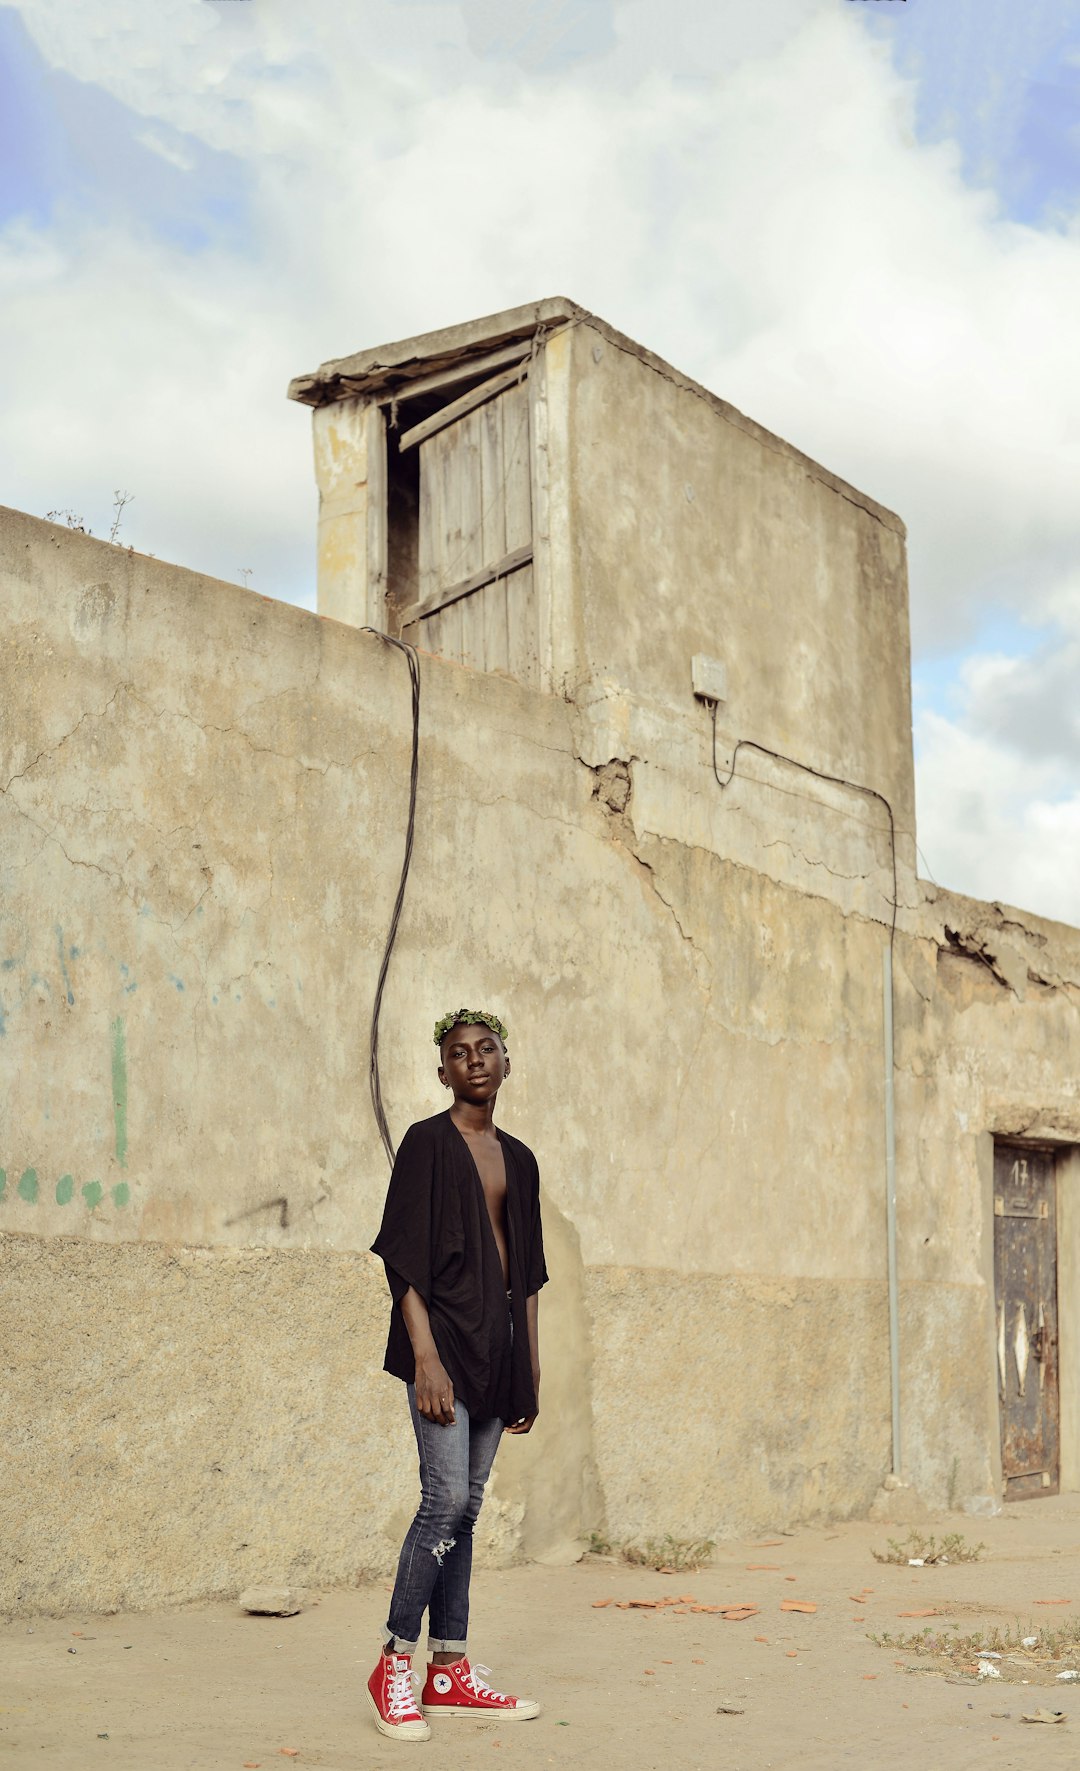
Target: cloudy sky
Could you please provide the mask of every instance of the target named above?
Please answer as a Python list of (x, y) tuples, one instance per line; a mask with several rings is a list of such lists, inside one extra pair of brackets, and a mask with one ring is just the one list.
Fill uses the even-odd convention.
[(942, 884), (1080, 923), (1080, 0), (6, 0), (0, 0), (0, 500), (38, 514), (69, 509), (107, 535), (116, 488), (131, 492), (121, 538), (147, 551), (300, 603), (313, 602), (314, 497), (307, 411), (284, 400), (286, 380), (330, 356), (553, 293), (576, 298), (897, 511), (909, 524), (920, 846), (924, 869)]

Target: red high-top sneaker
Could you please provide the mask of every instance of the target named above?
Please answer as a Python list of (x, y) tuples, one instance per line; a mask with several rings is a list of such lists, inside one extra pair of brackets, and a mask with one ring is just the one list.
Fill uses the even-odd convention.
[(429, 1664), (421, 1701), (425, 1717), (496, 1717), (506, 1721), (532, 1719), (540, 1713), (540, 1705), (536, 1700), (503, 1694), (492, 1689), (486, 1682), (490, 1669), (482, 1666), (472, 1667), (465, 1656), (448, 1665)]
[(368, 1700), (374, 1713), (375, 1724), (380, 1733), (390, 1738), (411, 1741), (422, 1741), (430, 1738), (430, 1729), (417, 1706), (412, 1679), (411, 1656), (397, 1654), (381, 1655), (367, 1685)]

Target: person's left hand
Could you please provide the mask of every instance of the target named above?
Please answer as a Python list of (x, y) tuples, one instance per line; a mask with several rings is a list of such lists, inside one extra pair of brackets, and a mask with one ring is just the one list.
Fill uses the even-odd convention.
[(540, 1379), (539, 1373), (534, 1364), (533, 1375), (534, 1393), (537, 1399), (537, 1406), (532, 1414), (506, 1426), (505, 1431), (510, 1434), (519, 1435), (529, 1434), (539, 1414), (539, 1399)]
[(529, 1433), (538, 1417), (538, 1410), (537, 1412), (514, 1423), (507, 1425), (504, 1430), (507, 1434), (522, 1435)]

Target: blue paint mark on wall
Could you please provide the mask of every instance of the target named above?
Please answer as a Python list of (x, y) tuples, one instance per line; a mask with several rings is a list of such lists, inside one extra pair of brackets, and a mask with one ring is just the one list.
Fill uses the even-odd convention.
[(168, 974), (170, 983), (171, 981), (178, 991), (182, 992), (186, 989), (182, 980), (173, 974)]
[(61, 926), (57, 923), (55, 930), (59, 962), (66, 993), (66, 999), (69, 1005), (74, 1005), (75, 1000), (65, 958), (63, 932)]
[(0, 962), (0, 970), (7, 972), (13, 970), (19, 962), (18, 958), (10, 957)]

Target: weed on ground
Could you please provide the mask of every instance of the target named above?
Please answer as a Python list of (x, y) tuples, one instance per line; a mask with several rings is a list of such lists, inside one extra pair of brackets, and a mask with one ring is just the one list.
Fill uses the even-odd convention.
[(713, 1540), (696, 1539), (682, 1540), (667, 1535), (662, 1539), (647, 1539), (642, 1544), (628, 1543), (621, 1546), (620, 1552), (623, 1559), (632, 1565), (649, 1567), (660, 1572), (680, 1572), (696, 1570), (706, 1565), (711, 1559), (715, 1544)]
[(905, 1540), (887, 1539), (887, 1550), (871, 1549), (874, 1559), (880, 1563), (919, 1566), (940, 1563), (965, 1563), (978, 1561), (986, 1550), (986, 1544), (969, 1545), (960, 1533), (947, 1533), (939, 1542), (932, 1536), (925, 1536), (914, 1528)]

